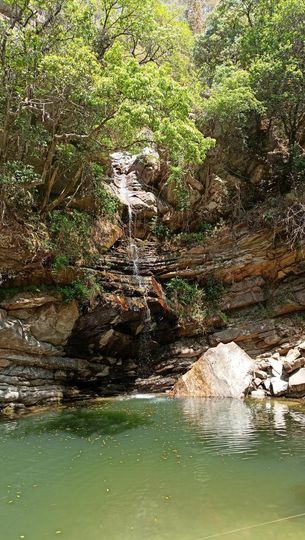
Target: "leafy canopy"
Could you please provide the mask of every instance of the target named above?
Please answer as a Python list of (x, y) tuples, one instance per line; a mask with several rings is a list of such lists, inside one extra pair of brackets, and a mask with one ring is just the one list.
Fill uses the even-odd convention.
[(17, 9), (14, 0), (8, 0), (7, 5), (11, 10), (10, 17), (2, 19), (0, 25), (0, 74), (3, 91), (0, 98), (0, 162), (20, 161), (32, 166), (40, 178), (40, 205), (43, 212), (50, 211), (62, 204), (81, 187), (90, 191), (96, 187), (91, 171), (93, 163), (105, 163), (110, 152), (119, 148), (139, 149), (151, 142), (155, 144), (163, 157), (172, 166), (181, 168), (201, 162), (213, 141), (204, 138), (197, 128), (191, 114), (200, 105), (199, 93), (189, 61), (192, 37), (187, 25), (177, 19), (175, 13), (157, 0), (90, 0), (86, 2), (79, 0), (21, 0)]
[(305, 0), (222, 0), (208, 20), (206, 30), (198, 39), (195, 49), (195, 60), (201, 71), (201, 77), (206, 93), (212, 95), (205, 106), (207, 111), (214, 114), (219, 112), (222, 119), (224, 115), (228, 121), (234, 108), (232, 86), (235, 85), (236, 110), (234, 116), (236, 123), (243, 123), (245, 119), (244, 115), (246, 111), (264, 112), (281, 136), (285, 138), (291, 148), (299, 141), (304, 128), (305, 116), (305, 52), (304, 39), (305, 17)]

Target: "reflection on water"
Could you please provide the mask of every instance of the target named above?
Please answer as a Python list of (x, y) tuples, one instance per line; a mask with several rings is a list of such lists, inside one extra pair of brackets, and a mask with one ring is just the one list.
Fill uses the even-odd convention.
[(214, 400), (208, 399), (204, 400), (193, 398), (186, 398), (181, 404), (184, 416), (188, 424), (196, 426), (198, 435), (207, 442), (207, 451), (213, 450), (214, 452), (223, 454), (234, 452), (241, 452), (251, 447), (251, 441), (254, 435), (253, 417), (251, 409), (241, 400)]
[[(255, 401), (151, 398), (149, 399), (125, 399), (105, 401), (94, 406), (69, 408), (19, 419), (0, 422), (0, 461), (1, 465), (0, 504), (1, 539), (49, 540), (59, 537), (68, 540), (200, 540), (210, 535), (222, 535), (231, 540), (305, 540), (305, 519), (301, 518), (248, 529), (253, 525), (280, 519), (305, 512), (305, 404), (280, 401)], [(245, 527), (243, 531), (228, 535), (228, 531)]]
[(303, 439), (300, 435), (300, 429), (303, 436), (305, 436), (305, 417), (304, 410), (300, 412), (291, 410), (288, 404), (280, 401), (263, 401), (259, 402), (236, 400), (204, 400), (193, 398), (187, 398), (180, 402), (187, 424), (195, 427), (197, 434), (205, 443), (205, 449), (222, 455), (235, 453), (249, 455), (260, 450), (260, 441), (266, 433), (269, 439), (277, 443), (277, 452), (286, 451), (286, 446), (281, 441), (289, 435), (294, 441), (294, 450), (298, 450), (298, 441), (303, 451)]

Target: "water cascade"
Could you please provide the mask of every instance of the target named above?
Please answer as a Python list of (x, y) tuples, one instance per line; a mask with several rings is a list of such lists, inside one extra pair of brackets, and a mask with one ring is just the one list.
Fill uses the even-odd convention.
[(143, 321), (143, 331), (141, 335), (140, 350), (139, 356), (142, 362), (149, 360), (149, 332), (152, 322), (150, 309), (147, 300), (147, 293), (145, 281), (140, 271), (140, 267), (141, 261), (138, 248), (133, 236), (133, 223), (135, 200), (133, 193), (133, 185), (137, 181), (135, 172), (130, 170), (135, 158), (129, 154), (118, 152), (112, 155), (112, 165), (114, 173), (116, 186), (119, 190), (120, 200), (128, 207), (128, 226), (129, 248), (129, 256), (132, 262), (133, 270), (133, 275), (135, 280), (144, 300), (145, 310)]

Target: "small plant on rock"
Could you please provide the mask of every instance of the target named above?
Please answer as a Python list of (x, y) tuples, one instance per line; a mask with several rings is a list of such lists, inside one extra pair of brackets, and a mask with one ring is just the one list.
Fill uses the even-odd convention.
[(186, 319), (191, 317), (196, 318), (201, 318), (205, 316), (204, 301), (204, 291), (196, 283), (192, 283), (184, 279), (178, 278), (173, 278), (166, 286), (167, 293), (174, 307), (183, 319)]

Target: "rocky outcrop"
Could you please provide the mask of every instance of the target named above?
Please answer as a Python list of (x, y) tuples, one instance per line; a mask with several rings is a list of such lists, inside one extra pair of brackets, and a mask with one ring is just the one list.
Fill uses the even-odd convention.
[[(140, 372), (138, 362), (143, 345), (148, 359), (149, 351), (157, 351), (160, 346), (168, 341), (171, 330), (176, 324), (176, 316), (168, 306), (162, 290), (152, 278), (146, 280), (147, 299), (145, 299), (137, 281), (131, 275), (120, 282), (115, 275), (102, 275), (104, 285), (108, 284), (109, 292), (104, 292), (81, 312), (75, 299), (68, 302), (63, 301), (61, 294), (54, 292), (21, 292), (3, 300), (0, 307), (0, 407), (43, 404), (59, 402), (65, 399), (77, 399), (84, 395), (111, 395), (129, 390)], [(148, 305), (150, 310), (150, 321), (145, 320)], [(142, 341), (145, 334), (149, 334), (148, 345)]]
[(1, 304), (0, 317), (0, 408), (9, 404), (20, 405), (32, 405), (59, 402), (67, 395), (73, 394), (73, 388), (78, 380), (90, 377), (91, 370), (87, 360), (66, 357), (62, 346), (66, 342), (78, 315), (78, 309), (74, 301), (63, 305), (59, 298), (51, 295), (35, 294), (26, 293), (15, 296)]
[(303, 348), (303, 343), (299, 343), (296, 347), (287, 351), (285, 355), (277, 352), (272, 355), (265, 353), (256, 359), (256, 366), (253, 377), (252, 390), (251, 395), (257, 397), (256, 393), (258, 390), (263, 392), (263, 397), (269, 396), (305, 397), (305, 352)]
[(251, 358), (237, 345), (233, 342), (228, 344), (220, 344), (215, 348), (209, 349), (193, 366), (189, 372), (182, 376), (176, 384), (173, 391), (173, 395), (177, 397), (185, 396), (194, 397), (240, 398), (246, 394), (251, 383), (254, 364)]

